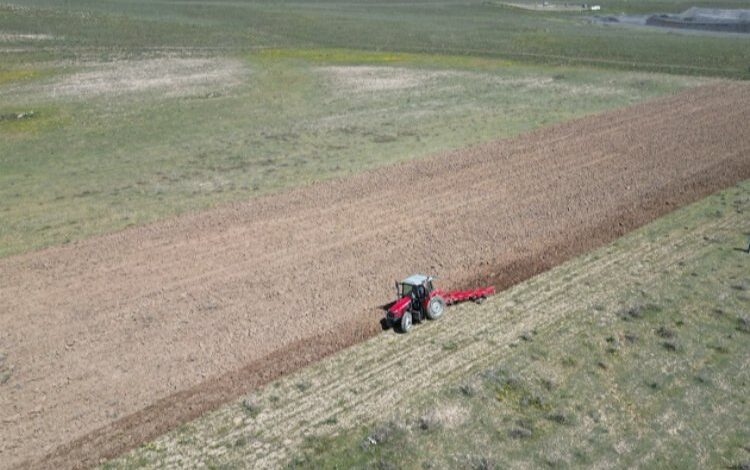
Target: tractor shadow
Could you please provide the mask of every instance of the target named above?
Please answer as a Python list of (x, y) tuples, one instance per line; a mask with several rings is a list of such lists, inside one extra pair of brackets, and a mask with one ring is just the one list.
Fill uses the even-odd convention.
[(386, 331), (394, 328), (387, 322), (385, 318), (385, 313), (387, 313), (391, 306), (395, 305), (395, 301), (392, 301), (385, 304), (381, 305), (377, 307), (378, 309), (383, 311), (384, 313), (384, 317), (380, 319), (380, 323), (382, 331)]

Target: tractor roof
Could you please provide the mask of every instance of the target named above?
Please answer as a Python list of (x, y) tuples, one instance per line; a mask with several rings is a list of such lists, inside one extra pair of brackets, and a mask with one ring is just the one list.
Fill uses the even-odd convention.
[(407, 278), (400, 282), (403, 284), (412, 285), (418, 286), (416, 285), (421, 285), (431, 277), (421, 274), (413, 274)]

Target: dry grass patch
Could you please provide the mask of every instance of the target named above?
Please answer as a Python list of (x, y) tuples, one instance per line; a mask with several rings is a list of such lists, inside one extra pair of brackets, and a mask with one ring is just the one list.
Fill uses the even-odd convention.
[(81, 71), (66, 76), (50, 84), (44, 85), (43, 92), (52, 97), (66, 97), (81, 98), (106, 95), (117, 95), (153, 91), (163, 91), (166, 96), (184, 96), (209, 91), (220, 90), (240, 84), (247, 70), (240, 61), (229, 59), (178, 58), (162, 58), (143, 60), (125, 60), (106, 63), (85, 63)]
[(335, 87), (349, 93), (364, 93), (378, 91), (389, 91), (410, 89), (434, 83), (437, 79), (459, 76), (462, 72), (440, 71), (430, 71), (411, 69), (399, 67), (377, 66), (328, 66), (317, 69), (326, 74)]
[(465, 407), (456, 403), (447, 403), (436, 407), (420, 417), (419, 422), (420, 427), (425, 430), (439, 428), (449, 430), (457, 428), (463, 425), (469, 417), (469, 410)]
[(359, 65), (361, 66), (334, 66), (318, 67), (318, 71), (323, 73), (333, 89), (348, 95), (353, 95), (383, 92), (408, 92), (410, 96), (416, 96), (422, 93), (440, 91), (450, 93), (452, 89), (456, 94), (478, 87), (490, 87), (500, 90), (504, 89), (531, 92), (542, 90), (566, 95), (608, 97), (626, 94), (628, 90), (606, 84), (579, 83), (566, 80), (561, 76), (509, 76), (495, 73), (441, 70), (429, 70), (403, 67)]
[(45, 34), (27, 34), (16, 33), (0, 32), (0, 42), (30, 41), (48, 41), (58, 39), (57, 37), (51, 35)]

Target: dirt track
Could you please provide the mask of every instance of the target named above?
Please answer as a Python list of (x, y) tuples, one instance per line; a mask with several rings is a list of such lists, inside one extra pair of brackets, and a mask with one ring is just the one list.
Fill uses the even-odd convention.
[(446, 288), (489, 277), (503, 287), (598, 245), (677, 207), (750, 176), (750, 85), (725, 84), (692, 90), (678, 96), (537, 131), (521, 137), (379, 170), (344, 181), (331, 182), (79, 243), (0, 261), (0, 350), (14, 368), (9, 382), (0, 386), (0, 466), (11, 467), (30, 462), (42, 467), (88, 465), (117, 453), (275, 377), (379, 331), (377, 306), (390, 299), (393, 279), (418, 270), (439, 274)]

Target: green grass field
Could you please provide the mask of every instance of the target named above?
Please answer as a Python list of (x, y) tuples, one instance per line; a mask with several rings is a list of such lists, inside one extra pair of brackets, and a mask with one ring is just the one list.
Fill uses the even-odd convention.
[(750, 182), (746, 182), (672, 213), (604, 247), (566, 263), (488, 299), (483, 305), (464, 304), (451, 308), (441, 321), (422, 323), (406, 336), (389, 331), (279, 380), (167, 434), (107, 464), (107, 468), (159, 468), (167, 464), (185, 467), (231, 468), (264, 467), (319, 468), (488, 468), (589, 467), (742, 468), (750, 463), (750, 273), (750, 254), (744, 252), (750, 232)]
[[(685, 36), (592, 26), (575, 14), (530, 12), (485, 1), (432, 3), (320, 2), (86, 1), (21, 0), (0, 3), (0, 218), (0, 257), (75, 240), (255, 196), (492, 139), (510, 136), (544, 125), (629, 104), (706, 82), (710, 77), (747, 78), (750, 55), (749, 39)], [(614, 2), (610, 8), (619, 11), (663, 10), (678, 11), (689, 5), (683, 1), (658, 1)], [(737, 6), (741, 1), (701, 2), (702, 5)]]
[[(106, 2), (75, 0), (63, 3), (50, 0), (26, 0), (11, 3), (31, 9), (1, 9), (0, 24), (4, 30), (37, 32), (61, 38), (58, 44), (69, 54), (81, 47), (100, 49), (102, 54), (124, 52), (136, 53), (160, 47), (210, 47), (231, 50), (246, 50), (256, 47), (278, 46), (349, 47), (358, 49), (500, 57), (555, 64), (593, 64), (621, 68), (744, 77), (749, 75), (750, 58), (747, 39), (698, 37), (592, 26), (583, 21), (582, 14), (529, 12), (490, 1), (412, 2), (265, 2), (149, 1), (121, 0)], [(746, 4), (741, 0), (685, 1), (618, 0), (607, 4), (601, 14), (681, 11), (695, 5), (738, 8)]]
[[(172, 77), (175, 85), (124, 93), (114, 89), (97, 90), (99, 80), (92, 78), (91, 89), (79, 90), (81, 69), (93, 70), (88, 75), (105, 74), (108, 64), (34, 71), (34, 78), (18, 78), (14, 94), (0, 98), (0, 108), (16, 113), (35, 112), (31, 119), (0, 122), (0, 210), (5, 222), (0, 228), (0, 256), (61, 243), (229, 201), (238, 200), (323, 179), (355, 173), (376, 166), (425, 156), (439, 151), (518, 134), (529, 129), (628, 104), (700, 83), (699, 79), (644, 73), (622, 73), (605, 70), (517, 65), (496, 60), (478, 60), (456, 57), (286, 49), (268, 50), (222, 61), (207, 58), (208, 66), (227, 75), (208, 85), (184, 83), (187, 73), (180, 59), (152, 59), (153, 76), (140, 77), (142, 62), (120, 67), (113, 75), (134, 74), (133, 81)], [(71, 88), (55, 97), (54, 86)], [(362, 63), (371, 64), (373, 68), (353, 67)]]

